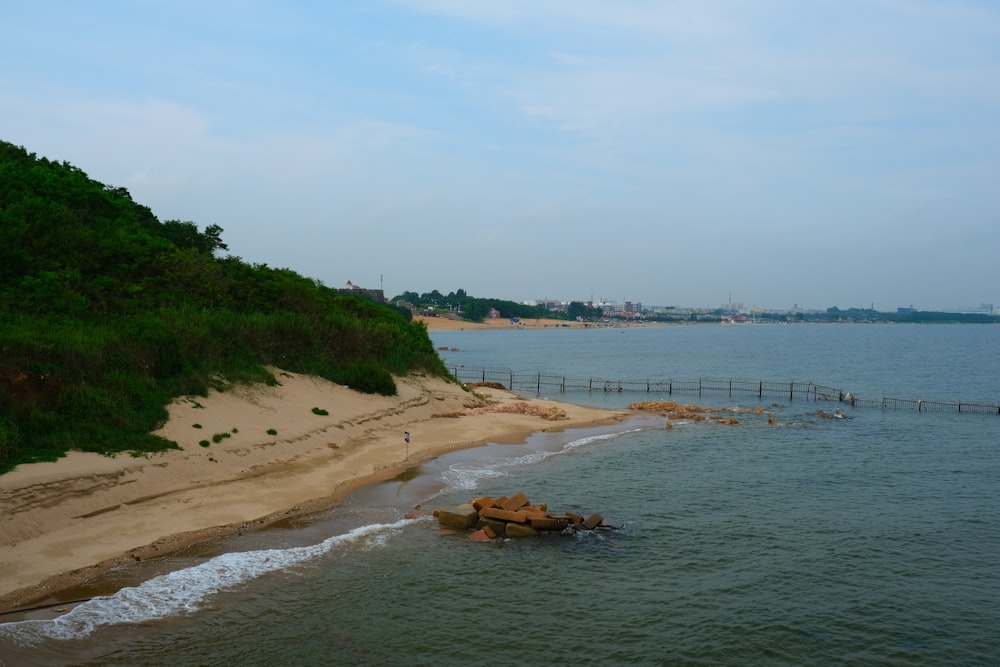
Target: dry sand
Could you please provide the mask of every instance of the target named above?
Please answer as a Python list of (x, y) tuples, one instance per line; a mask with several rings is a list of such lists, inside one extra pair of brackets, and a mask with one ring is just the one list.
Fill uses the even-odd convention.
[[(276, 371), (280, 387), (256, 386), (180, 400), (170, 407), (170, 420), (159, 433), (180, 444), (181, 449), (137, 458), (124, 454), (112, 458), (76, 452), (56, 462), (25, 465), (0, 477), (0, 612), (24, 606), (84, 582), (122, 563), (162, 556), (196, 542), (328, 508), (361, 485), (393, 477), (408, 466), (448, 451), (492, 442), (522, 441), (533, 432), (612, 422), (624, 418), (624, 413), (535, 399), (526, 400), (499, 389), (476, 389), (474, 394), (438, 378), (397, 378), (397, 397), (369, 396), (319, 379)], [(211, 436), (223, 433), (230, 435), (215, 444)], [(328, 416), (313, 414), (313, 407), (327, 410)], [(403, 438), (404, 430), (412, 435), (408, 446)]]

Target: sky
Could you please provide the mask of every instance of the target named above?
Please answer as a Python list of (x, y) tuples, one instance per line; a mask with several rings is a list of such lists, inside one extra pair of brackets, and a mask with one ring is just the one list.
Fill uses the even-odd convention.
[(220, 225), (230, 253), (249, 262), (293, 270), (330, 286), (383, 287), (387, 296), (435, 290), (512, 300), (632, 301), (648, 306), (715, 307), (730, 301), (761, 308), (969, 309), (1000, 302), (1000, 6), (993, 0), (513, 0), (217, 1), (0, 0), (0, 138), (50, 159), (69, 162), (104, 184), (125, 188), (160, 219)]

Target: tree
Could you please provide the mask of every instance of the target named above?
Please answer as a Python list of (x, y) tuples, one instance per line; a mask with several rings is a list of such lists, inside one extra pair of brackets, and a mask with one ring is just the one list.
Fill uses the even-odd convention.
[(445, 298), (436, 288), (429, 293), (424, 293), (420, 295), (420, 301), (422, 305), (430, 304), (436, 306), (441, 305), (445, 302)]
[(405, 291), (392, 299), (393, 302), (406, 301), (414, 306), (420, 306), (420, 296), (415, 292), (409, 291)]
[(451, 307), (455, 308), (459, 308), (463, 305), (467, 298), (466, 292), (462, 289), (458, 289), (457, 291), (449, 293), (444, 302)]
[(570, 319), (592, 320), (600, 318), (603, 312), (600, 308), (589, 307), (581, 302), (575, 301), (571, 301), (567, 308), (567, 314)]
[(222, 241), (221, 236), (222, 232), (224, 231), (222, 227), (216, 224), (211, 224), (206, 227), (203, 235), (205, 247), (203, 249), (210, 254), (214, 254), (218, 250), (228, 250), (228, 246)]
[(222, 241), (221, 235), (224, 229), (220, 226), (215, 224), (207, 226), (204, 232), (199, 232), (195, 223), (186, 221), (168, 220), (162, 224), (162, 235), (165, 236), (181, 249), (194, 249), (200, 252), (212, 255), (218, 250), (228, 250), (228, 246)]

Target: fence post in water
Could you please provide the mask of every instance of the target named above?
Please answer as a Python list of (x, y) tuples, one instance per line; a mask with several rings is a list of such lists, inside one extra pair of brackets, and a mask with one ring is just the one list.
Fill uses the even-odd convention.
[(537, 377), (536, 388), (536, 393), (540, 395), (540, 372), (539, 372)]
[[(672, 379), (671, 379), (668, 384), (668, 395), (672, 395)], [(1000, 414), (1000, 407), (998, 407), (998, 414)]]
[(791, 381), (789, 387), (789, 399), (790, 401), (794, 400), (794, 381)]
[(703, 379), (699, 378), (699, 387), (698, 394), (700, 398), (702, 395), (702, 380)]
[(513, 377), (514, 379), (514, 374), (512, 370), (510, 373), (510, 377), (509, 388), (512, 392), (513, 390), (513, 386), (514, 382)]
[(762, 381), (760, 381), (759, 386), (758, 394), (759, 398), (762, 398)]
[(565, 376), (562, 376), (561, 380), (560, 391), (561, 393), (565, 393)]
[(729, 396), (731, 399), (732, 395), (732, 381), (730, 378), (729, 385)]

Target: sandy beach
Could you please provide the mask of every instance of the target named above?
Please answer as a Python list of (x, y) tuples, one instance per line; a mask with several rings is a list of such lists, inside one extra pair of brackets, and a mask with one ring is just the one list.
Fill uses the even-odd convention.
[(485, 319), (481, 322), (469, 322), (451, 316), (440, 315), (436, 316), (414, 316), (414, 321), (423, 322), (429, 331), (484, 330), (543, 329), (551, 328), (572, 329), (597, 329), (609, 327), (621, 328), (666, 326), (665, 322), (651, 321), (630, 321), (609, 323), (595, 322), (582, 322), (571, 320), (566, 320), (543, 318), (519, 318), (514, 323), (508, 318), (501, 318)]
[(505, 329), (569, 328), (582, 328), (599, 326), (592, 323), (584, 323), (573, 321), (550, 319), (543, 318), (539, 319), (530, 318), (526, 319), (519, 319), (515, 322), (511, 322), (509, 318), (498, 318), (486, 319), (482, 322), (470, 322), (447, 316), (414, 316), (414, 321), (423, 322), (429, 331), (474, 330)]
[(472, 393), (453, 383), (424, 377), (397, 378), (398, 395), (391, 397), (362, 394), (321, 379), (276, 371), (280, 386), (241, 387), (228, 392), (181, 399), (170, 407), (170, 419), (159, 433), (181, 445), (181, 449), (139, 458), (123, 454), (114, 458), (76, 452), (56, 462), (24, 465), (0, 478), (0, 612), (28, 606), (95, 577), (122, 563), (156, 558), (198, 542), (330, 508), (360, 486), (393, 477), (408, 466), (455, 449), (479, 446), (489, 442), (522, 442), (530, 433), (615, 422), (624, 418), (624, 413), (520, 397), (499, 389), (475, 388)]

